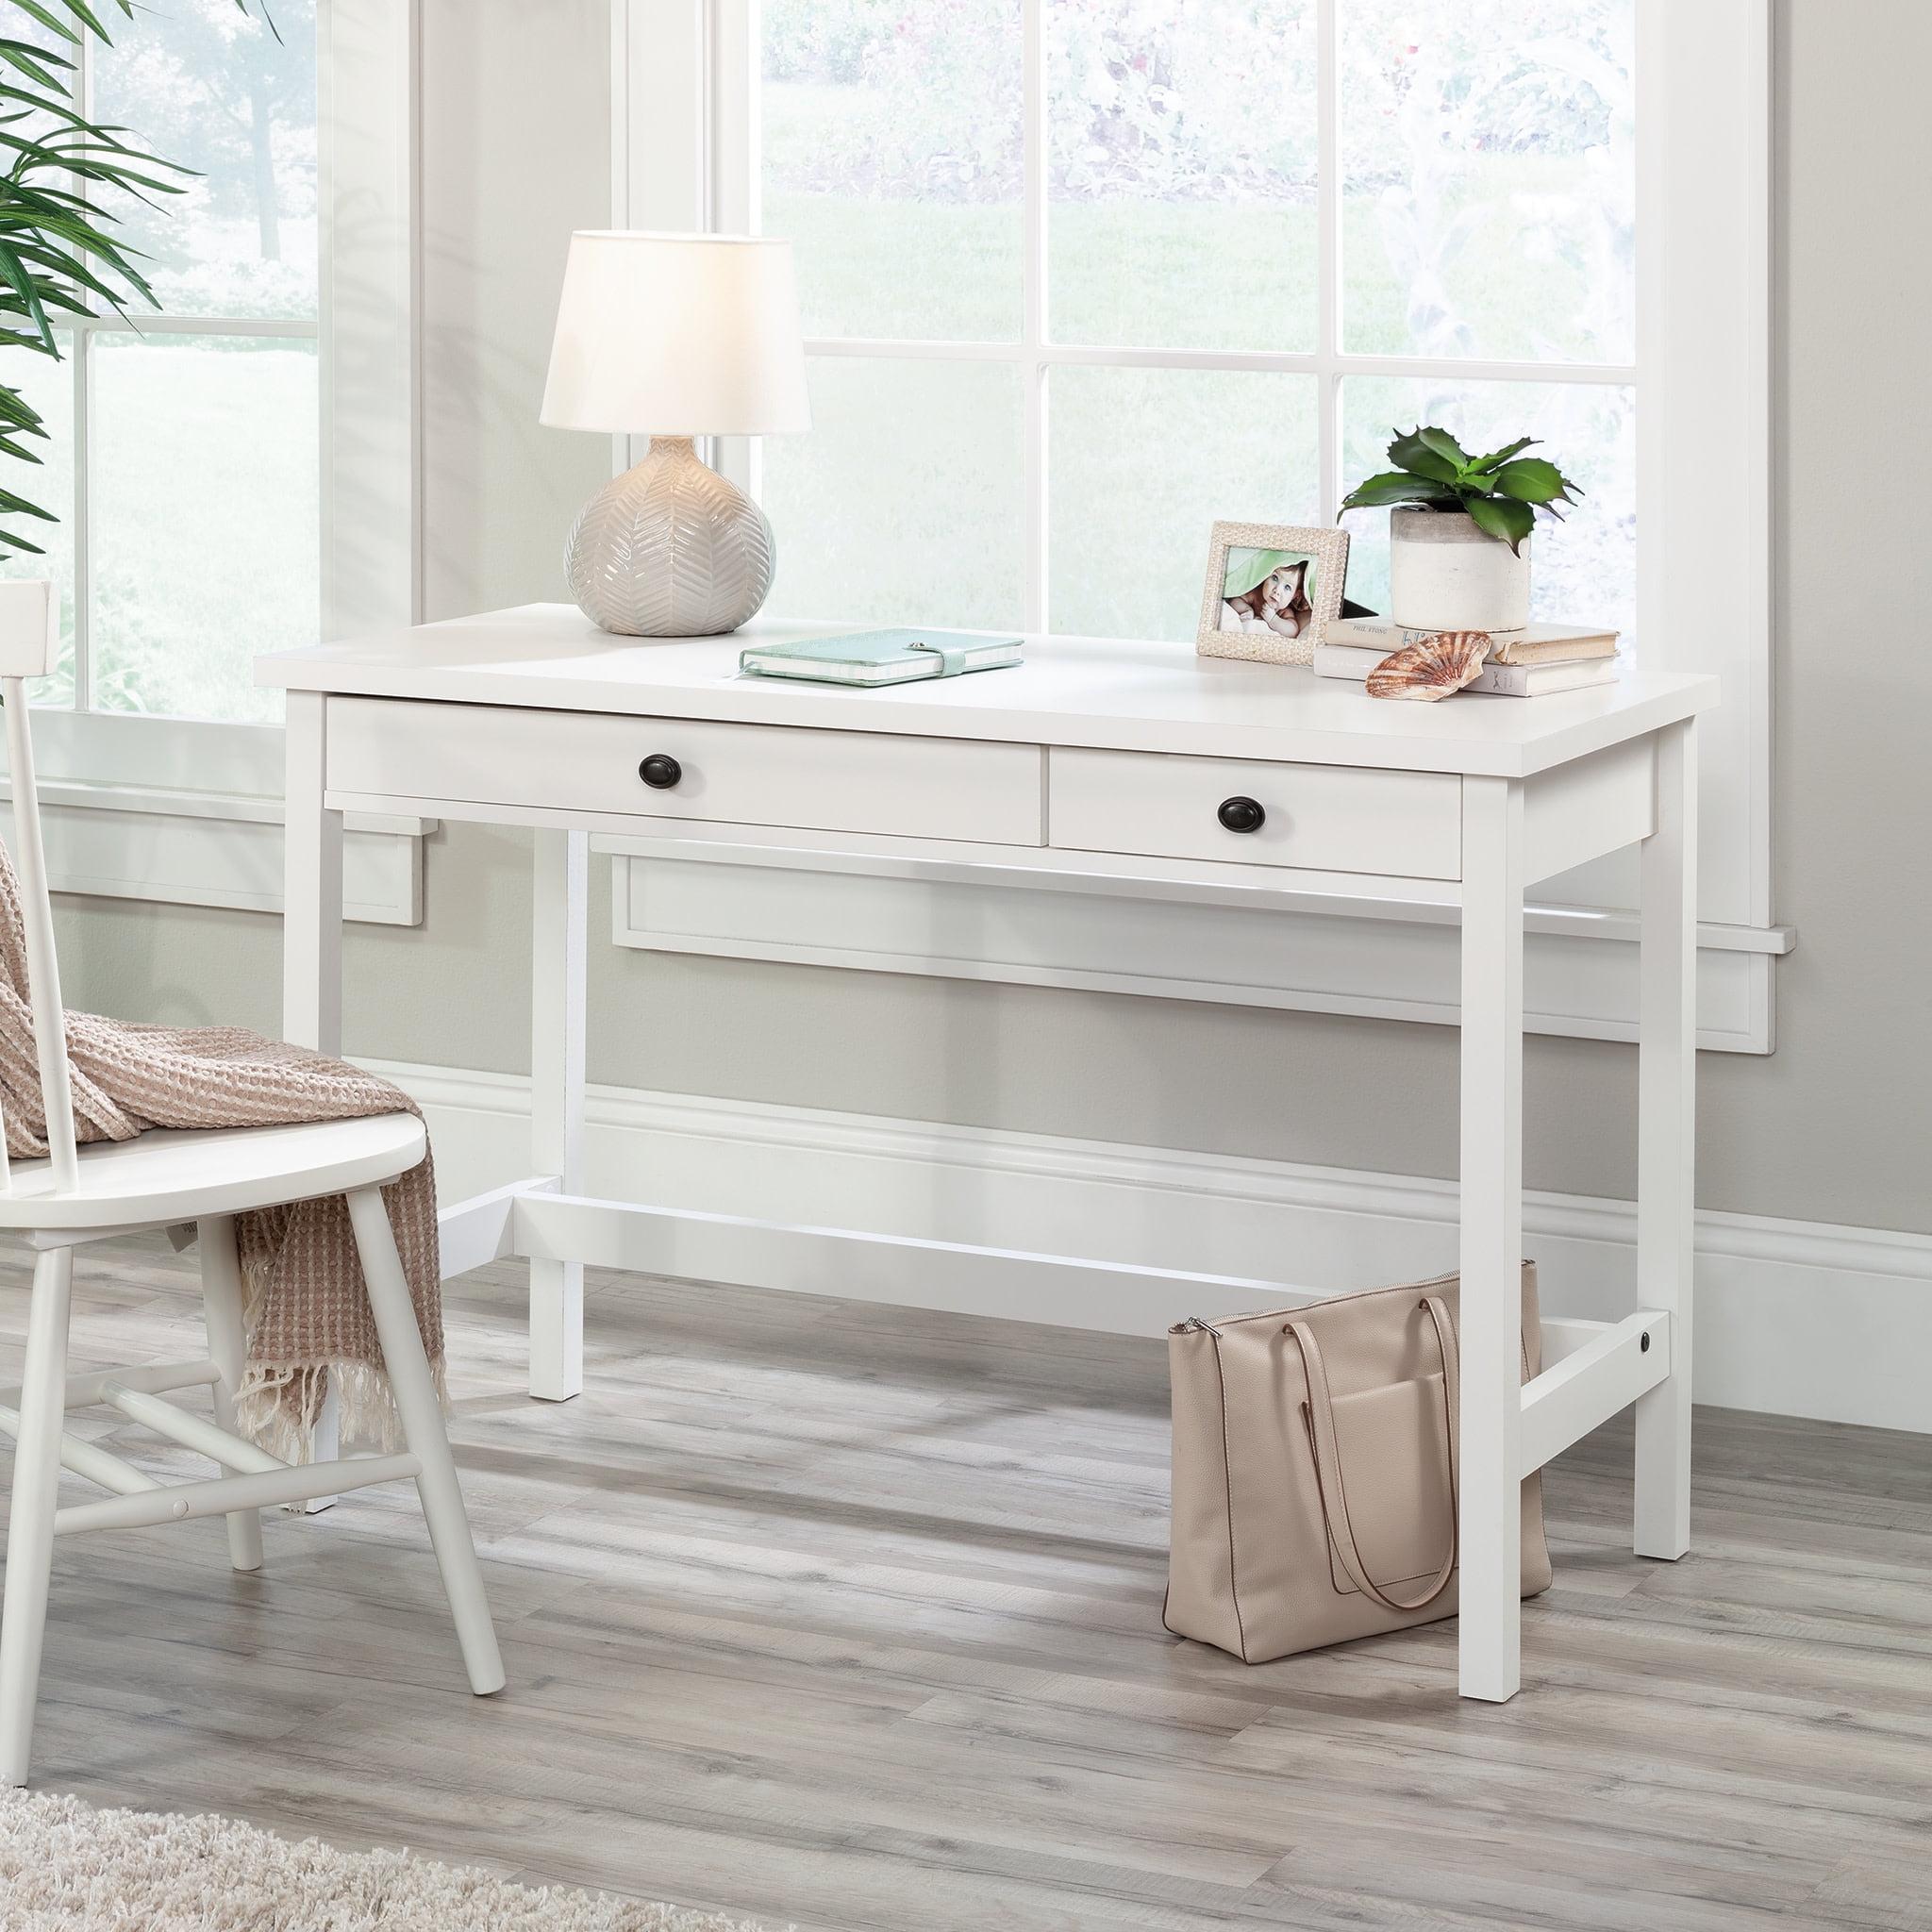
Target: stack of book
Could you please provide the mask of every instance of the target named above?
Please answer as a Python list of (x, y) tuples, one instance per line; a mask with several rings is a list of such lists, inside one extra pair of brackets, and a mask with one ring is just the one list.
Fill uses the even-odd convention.
[[(1531, 696), (1575, 690), (1614, 680), (1618, 632), (1598, 626), (1544, 623), (1493, 634), (1493, 647), (1478, 677), (1465, 689), (1473, 692), (1516, 696)], [(1314, 668), (1318, 675), (1363, 681), (1374, 668), (1394, 651), (1436, 633), (1405, 627), (1385, 617), (1355, 617), (1331, 620), (1314, 652)]]

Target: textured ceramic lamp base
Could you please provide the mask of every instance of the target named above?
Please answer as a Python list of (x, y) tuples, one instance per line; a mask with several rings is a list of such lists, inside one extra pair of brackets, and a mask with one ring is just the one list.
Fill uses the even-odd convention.
[(773, 581), (775, 555), (772, 528), (760, 509), (733, 484), (699, 460), (691, 438), (655, 437), (646, 458), (609, 483), (585, 508), (570, 535), (564, 558), (570, 593), (588, 618), (607, 631), (628, 636), (682, 637), (727, 633), (741, 625), (761, 608)]

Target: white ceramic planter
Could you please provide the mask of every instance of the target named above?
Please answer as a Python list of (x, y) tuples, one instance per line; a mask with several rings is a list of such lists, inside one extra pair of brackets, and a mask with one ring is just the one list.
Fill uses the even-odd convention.
[(1466, 513), (1395, 508), (1391, 514), (1391, 614), (1395, 624), (1418, 629), (1506, 631), (1523, 628), (1529, 623), (1530, 539), (1524, 540), (1519, 556), (1507, 543), (1483, 532)]

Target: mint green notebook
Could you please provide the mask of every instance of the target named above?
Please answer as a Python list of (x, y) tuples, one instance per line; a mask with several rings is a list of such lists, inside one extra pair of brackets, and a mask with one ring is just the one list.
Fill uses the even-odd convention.
[(901, 628), (747, 647), (741, 653), (740, 669), (745, 673), (871, 687), (998, 668), (1022, 661), (1022, 641), (1016, 638), (993, 638), (949, 631)]

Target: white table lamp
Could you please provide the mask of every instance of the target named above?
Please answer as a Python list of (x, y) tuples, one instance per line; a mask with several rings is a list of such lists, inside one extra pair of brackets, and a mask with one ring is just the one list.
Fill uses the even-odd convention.
[(564, 560), (571, 593), (588, 617), (607, 631), (632, 636), (696, 636), (733, 631), (759, 609), (774, 579), (774, 549), (771, 526), (756, 503), (699, 459), (692, 441), (699, 435), (758, 435), (809, 428), (803, 343), (790, 242), (761, 238), (582, 230), (572, 235), (541, 419), (552, 426), (651, 435), (649, 455), (590, 500), (571, 531)]

